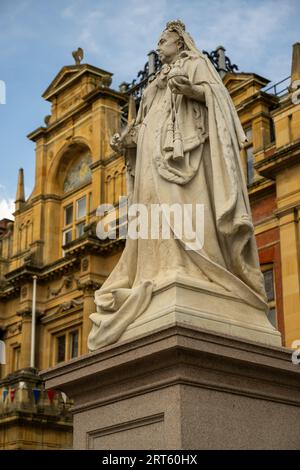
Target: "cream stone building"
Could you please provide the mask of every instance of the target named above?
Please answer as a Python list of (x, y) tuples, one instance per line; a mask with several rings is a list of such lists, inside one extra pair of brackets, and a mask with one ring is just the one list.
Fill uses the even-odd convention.
[[(97, 208), (102, 203), (118, 204), (119, 196), (126, 195), (126, 169), (123, 156), (113, 152), (109, 144), (110, 138), (119, 128), (122, 117), (126, 116), (129, 95), (133, 96), (137, 103), (142, 88), (157, 65), (157, 57), (152, 52), (140, 84), (122, 84), (119, 92), (110, 88), (112, 73), (81, 62), (76, 55), (76, 65), (63, 67), (43, 94), (43, 98), (51, 103), (51, 114), (45, 118), (45, 125), (35, 130), (28, 136), (36, 145), (36, 169), (35, 184), (31, 194), (25, 201), (23, 169), (19, 171), (14, 222), (6, 220), (0, 222), (0, 338), (5, 344), (6, 364), (1, 365), (0, 388), (0, 449), (35, 448), (67, 448), (71, 446), (72, 425), (67, 397), (57, 391), (45, 392), (36, 371), (47, 368), (87, 353), (87, 338), (90, 328), (89, 316), (94, 310), (94, 292), (103, 282), (118, 260), (124, 245), (124, 239), (101, 240), (96, 236)], [(269, 81), (255, 74), (237, 72), (226, 56), (223, 48), (219, 48), (211, 56), (231, 95), (248, 138), (248, 144), (240, 154), (247, 181), (260, 259), (270, 306), (270, 321), (281, 331), (284, 345), (291, 346), (294, 340), (300, 339), (299, 218), (300, 196), (300, 100), (292, 99), (295, 95), (294, 83), (300, 79), (300, 43), (293, 46), (292, 74), (277, 88), (268, 88)], [(31, 340), (34, 279), (36, 279), (36, 316), (34, 354)], [(117, 218), (114, 225), (119, 226), (123, 221)]]

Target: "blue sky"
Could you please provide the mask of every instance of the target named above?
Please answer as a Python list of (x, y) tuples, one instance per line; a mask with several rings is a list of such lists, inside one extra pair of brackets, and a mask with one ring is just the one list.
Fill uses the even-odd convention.
[(71, 52), (81, 46), (85, 52), (84, 61), (114, 73), (112, 86), (117, 88), (121, 81), (131, 81), (146, 62), (146, 54), (154, 48), (160, 33), (168, 20), (180, 18), (185, 22), (187, 29), (192, 35), (200, 49), (211, 50), (222, 43), (230, 59), (239, 66), (240, 71), (257, 73), (275, 82), (284, 78), (290, 74), (291, 51), (292, 44), (300, 40), (299, 20), (300, 14), (300, 0), (125, 0), (0, 0), (0, 42), (1, 46), (0, 77), (6, 83), (6, 105), (0, 105), (0, 153), (1, 161), (0, 184), (0, 218), (10, 216), (15, 195), (18, 168), (23, 167), (25, 171), (25, 186), (27, 196), (33, 188), (35, 163), (34, 144), (26, 139), (27, 134), (43, 124), (44, 115), (49, 114), (50, 105), (40, 97), (62, 66), (74, 64)]

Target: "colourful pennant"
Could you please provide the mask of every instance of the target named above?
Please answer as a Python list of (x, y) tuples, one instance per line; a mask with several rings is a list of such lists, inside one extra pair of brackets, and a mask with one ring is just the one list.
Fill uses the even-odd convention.
[(4, 403), (8, 394), (8, 390), (6, 389), (4, 389), (2, 393), (2, 400)]
[(47, 393), (48, 398), (50, 402), (51, 403), (52, 403), (55, 395), (55, 391), (53, 390), (48, 390)]
[(34, 388), (33, 391), (34, 399), (36, 404), (39, 401), (41, 393), (41, 390), (36, 388)]
[(10, 396), (11, 402), (14, 402), (15, 396), (15, 394), (16, 390), (14, 389), (10, 389)]
[(61, 392), (61, 394), (64, 404), (66, 404), (67, 399), (67, 395), (63, 392)]

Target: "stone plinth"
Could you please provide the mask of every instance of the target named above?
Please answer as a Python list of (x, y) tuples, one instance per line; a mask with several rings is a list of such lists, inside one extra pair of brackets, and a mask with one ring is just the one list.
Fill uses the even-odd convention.
[(162, 327), (144, 336), (120, 342), (70, 362), (42, 372), (47, 388), (59, 388), (75, 401), (74, 412), (74, 449), (300, 449), (300, 368), (291, 363), (291, 351), (280, 347), (269, 346), (207, 331), (181, 324)]
[(138, 336), (146, 334), (163, 326), (180, 323), (219, 333), (259, 342), (273, 346), (282, 346), (281, 333), (273, 327), (267, 317), (265, 311), (254, 307), (237, 298), (223, 288), (215, 284), (179, 275), (172, 275), (154, 288), (152, 300), (149, 306), (127, 329), (122, 335), (121, 340), (133, 339)]

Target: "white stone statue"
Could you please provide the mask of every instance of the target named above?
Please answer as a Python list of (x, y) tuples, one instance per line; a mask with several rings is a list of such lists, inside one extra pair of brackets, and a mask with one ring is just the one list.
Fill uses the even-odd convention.
[[(92, 328), (88, 340), (89, 349), (94, 350), (118, 341), (131, 325), (139, 319), (151, 304), (154, 291), (170, 276), (176, 275), (201, 283), (208, 292), (212, 290), (238, 300), (252, 311), (263, 313), (265, 322), (263, 327), (266, 331), (270, 325), (266, 319), (267, 302), (263, 279), (260, 269), (247, 189), (240, 161), (240, 151), (246, 139), (236, 111), (229, 94), (217, 72), (207, 57), (198, 50), (182, 21), (169, 21), (159, 40), (157, 48), (163, 66), (144, 91), (137, 116), (128, 133), (113, 139), (113, 146), (132, 147), (132, 140), (136, 141), (136, 158), (134, 188), (130, 203), (143, 203), (147, 208), (154, 204), (204, 204), (204, 245), (198, 249), (187, 249), (188, 242), (182, 237), (176, 238), (174, 226), (171, 221), (171, 239), (134, 239), (128, 238), (120, 260), (100, 289), (95, 292), (96, 313), (91, 314)], [(202, 303), (201, 293), (197, 293), (198, 305)], [(221, 304), (214, 317), (223, 310)], [(193, 215), (192, 222), (194, 227), (195, 220)]]

